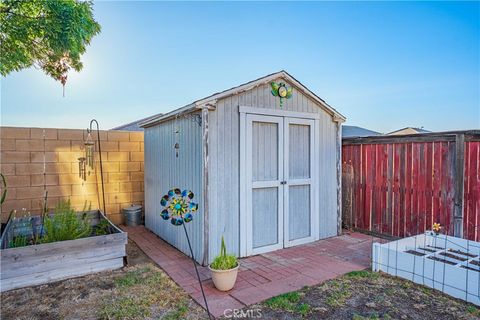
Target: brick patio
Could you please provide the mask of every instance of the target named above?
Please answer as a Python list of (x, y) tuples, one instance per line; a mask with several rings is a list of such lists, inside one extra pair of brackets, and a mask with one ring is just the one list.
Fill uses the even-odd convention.
[[(341, 236), (318, 241), (312, 243), (241, 259), (240, 264), (240, 269), (235, 287), (231, 291), (224, 293), (215, 289), (208, 268), (199, 266), (199, 270), (211, 313), (216, 317), (223, 316), (226, 309), (238, 309), (264, 300), (277, 295), (297, 290), (305, 286), (315, 285), (349, 272), (357, 270), (362, 270), (370, 266), (370, 257), (372, 241), (385, 242), (380, 239), (358, 233), (347, 233)], [(123, 227), (129, 237), (179, 285), (195, 300), (204, 307), (203, 299), (192, 262), (188, 257), (170, 245), (142, 226), (137, 227)]]

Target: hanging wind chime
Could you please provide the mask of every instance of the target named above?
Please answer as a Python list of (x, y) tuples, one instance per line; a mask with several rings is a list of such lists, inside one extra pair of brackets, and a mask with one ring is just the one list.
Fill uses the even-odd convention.
[(176, 158), (180, 157), (179, 156), (179, 150), (180, 146), (178, 140), (178, 138), (180, 131), (177, 125), (177, 121), (178, 115), (176, 115), (174, 122), (174, 126), (175, 142), (174, 147)]
[(93, 171), (94, 165), (94, 149), (95, 143), (92, 138), (91, 136), (91, 132), (92, 131), (88, 130), (87, 138), (84, 143), (86, 156), (86, 165), (89, 166)]
[[(90, 170), (94, 170), (95, 165), (94, 160), (95, 142), (92, 137), (93, 129), (93, 124), (96, 124), (98, 152), (99, 158), (100, 175), (102, 192), (103, 208), (104, 214), (106, 214), (105, 192), (104, 189), (103, 166), (100, 135), (100, 131), (98, 122), (94, 118), (90, 122), (89, 128), (87, 128), (87, 137), (83, 143), (83, 147), (85, 150), (85, 156), (80, 157), (78, 158), (79, 170), (79, 177), (84, 181), (86, 181), (87, 176), (87, 166)], [(100, 198), (99, 200), (98, 200), (100, 205)], [(89, 171), (88, 175), (90, 175)]]
[(271, 92), (273, 96), (281, 98), (280, 99), (280, 108), (282, 108), (284, 99), (290, 99), (293, 94), (293, 88), (291, 87), (287, 87), (285, 83), (281, 83), (271, 82)]
[(160, 203), (162, 207), (164, 207), (160, 214), (163, 220), (170, 220), (171, 224), (175, 226), (183, 226), (189, 248), (196, 273), (203, 297), (209, 318), (210, 320), (211, 317), (207, 301), (199, 274), (191, 244), (185, 224), (193, 220), (193, 213), (197, 212), (198, 208), (198, 203), (193, 202), (194, 194), (192, 191), (186, 190), (182, 190), (178, 188), (170, 189), (167, 194), (162, 197)]

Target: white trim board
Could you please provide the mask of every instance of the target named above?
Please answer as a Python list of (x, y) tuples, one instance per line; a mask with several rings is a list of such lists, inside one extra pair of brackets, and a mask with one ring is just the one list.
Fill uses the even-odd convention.
[(296, 118), (311, 119), (320, 119), (321, 115), (318, 113), (311, 113), (291, 111), (271, 108), (260, 108), (244, 106), (239, 106), (239, 112), (242, 113), (262, 115), (279, 116)]
[[(318, 240), (320, 236), (319, 219), (319, 163), (320, 159), (319, 155), (318, 138), (319, 134), (320, 118), (320, 114), (286, 111), (284, 110), (239, 106), (240, 118), (240, 216), (240, 256), (244, 257), (254, 254), (258, 254), (282, 248)], [(312, 208), (310, 236), (306, 238), (290, 241), (285, 237), (285, 215), (284, 208), (280, 209), (282, 213), (279, 222), (283, 224), (278, 234), (282, 237), (277, 245), (252, 249), (252, 218), (250, 213), (252, 212), (251, 193), (252, 188), (268, 187), (278, 187), (284, 193), (289, 189), (282, 186), (277, 186), (279, 181), (257, 182), (249, 181), (252, 171), (251, 164), (248, 160), (252, 153), (247, 144), (252, 140), (251, 124), (253, 119), (278, 123), (284, 142), (279, 145), (279, 149), (284, 147), (285, 138), (282, 128), (290, 123), (307, 124), (311, 126), (311, 178), (292, 181), (292, 185), (304, 184), (308, 182), (311, 189), (311, 208)], [(279, 157), (281, 157), (282, 166), (289, 163), (285, 162), (285, 151), (281, 151)], [(284, 170), (278, 174), (283, 179)], [(282, 201), (278, 208), (285, 205)]]

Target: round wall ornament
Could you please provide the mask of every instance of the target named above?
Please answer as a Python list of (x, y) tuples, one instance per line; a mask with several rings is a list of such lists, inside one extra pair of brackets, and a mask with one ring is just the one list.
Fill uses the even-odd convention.
[(281, 98), (280, 99), (280, 107), (284, 106), (283, 105), (283, 100), (286, 99), (290, 99), (293, 94), (293, 88), (291, 87), (287, 87), (285, 83), (283, 83), (271, 82), (271, 92), (273, 96)]

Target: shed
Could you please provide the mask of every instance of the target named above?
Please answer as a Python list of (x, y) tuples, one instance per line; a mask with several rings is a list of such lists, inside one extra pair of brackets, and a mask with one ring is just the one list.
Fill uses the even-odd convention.
[[(195, 259), (204, 265), (212, 261), (219, 252), (221, 239), (224, 234), (228, 252), (241, 257), (248, 256), (306, 243), (337, 235), (341, 230), (341, 124), (346, 120), (343, 116), (285, 71), (281, 71), (215, 94), (168, 113), (142, 122), (141, 126), (145, 129), (145, 224), (147, 228), (184, 253), (190, 254), (184, 233), (177, 227), (162, 220), (160, 201), (163, 194), (173, 187), (192, 190), (199, 204), (199, 210), (190, 223), (186, 224), (193, 244)], [(286, 88), (290, 97), (281, 99), (272, 93), (272, 82)], [(178, 143), (179, 149), (173, 148)]]

